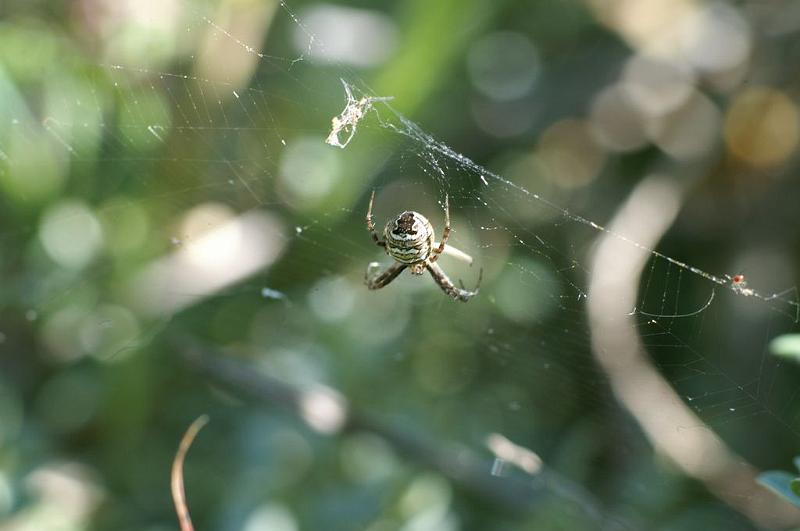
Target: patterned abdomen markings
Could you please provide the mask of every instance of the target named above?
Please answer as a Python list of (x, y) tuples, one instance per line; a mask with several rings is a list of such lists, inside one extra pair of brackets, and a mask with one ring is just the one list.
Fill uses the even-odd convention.
[(426, 260), (431, 253), (434, 241), (434, 230), (427, 218), (414, 211), (406, 211), (387, 223), (384, 232), (387, 253), (397, 261), (406, 264), (414, 264)]

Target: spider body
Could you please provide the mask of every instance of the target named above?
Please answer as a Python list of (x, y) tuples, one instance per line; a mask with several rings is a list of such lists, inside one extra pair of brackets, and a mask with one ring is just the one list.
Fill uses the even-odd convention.
[[(451, 231), (449, 216), (449, 201), (445, 198), (445, 226), (441, 242), (436, 246), (433, 226), (426, 217), (416, 211), (405, 211), (389, 221), (383, 231), (384, 240), (380, 239), (376, 233), (372, 213), (375, 192), (372, 193), (366, 218), (367, 228), (376, 244), (382, 247), (396, 262), (382, 273), (372, 274), (372, 268), (378, 264), (370, 264), (365, 275), (365, 281), (369, 289), (379, 289), (387, 285), (393, 280), (407, 267), (416, 275), (421, 275), (427, 270), (442, 290), (454, 299), (466, 302), (478, 293), (478, 286), (472, 291), (456, 287), (436, 262), (440, 254), (444, 252)], [(482, 275), (482, 270), (478, 282), (479, 287)]]
[(386, 224), (384, 231), (384, 238), (386, 251), (397, 262), (409, 265), (413, 274), (422, 274), (425, 270), (425, 262), (432, 254), (434, 247), (434, 229), (427, 218), (415, 211), (405, 211)]

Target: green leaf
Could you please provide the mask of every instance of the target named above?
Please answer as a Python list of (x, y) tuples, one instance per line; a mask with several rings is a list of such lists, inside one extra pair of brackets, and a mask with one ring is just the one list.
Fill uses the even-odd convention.
[[(758, 476), (757, 481), (762, 485), (777, 493), (795, 506), (800, 507), (800, 496), (794, 488), (800, 489), (800, 480), (795, 475), (782, 471), (767, 471)], [(792, 484), (798, 482), (797, 486)]]
[(796, 456), (795, 458), (794, 456), (793, 462), (795, 466), (798, 470), (800, 473), (800, 456)]
[(796, 496), (800, 497), (800, 478), (794, 478), (790, 483), (790, 487), (792, 491)]
[(769, 344), (769, 348), (772, 354), (781, 357), (787, 358), (800, 363), (800, 334), (784, 334), (771, 340)]

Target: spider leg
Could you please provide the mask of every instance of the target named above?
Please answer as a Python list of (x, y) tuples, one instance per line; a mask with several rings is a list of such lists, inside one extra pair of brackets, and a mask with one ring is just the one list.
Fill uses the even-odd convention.
[(371, 267), (374, 263), (369, 266), (365, 274), (365, 283), (370, 290), (374, 290), (379, 289), (387, 285), (397, 277), (407, 266), (407, 264), (397, 262), (387, 268), (384, 272), (370, 276)]
[(445, 197), (445, 225), (442, 236), (442, 239), (437, 248), (432, 250), (432, 254), (430, 262), (435, 262), (438, 258), (440, 254), (444, 252), (446, 244), (451, 232), (449, 210), (449, 197), (447, 194)]
[(370, 232), (372, 237), (374, 241), (378, 246), (385, 247), (386, 243), (380, 240), (379, 236), (376, 232), (372, 214), (375, 192), (373, 189), (370, 199), (367, 216), (366, 217), (367, 230)]
[(470, 291), (465, 289), (456, 287), (443, 270), (434, 262), (429, 262), (426, 267), (435, 281), (444, 292), (454, 299), (466, 302), (478, 294), (480, 285), (482, 278), (482, 268), (479, 274), (478, 282), (474, 290)]

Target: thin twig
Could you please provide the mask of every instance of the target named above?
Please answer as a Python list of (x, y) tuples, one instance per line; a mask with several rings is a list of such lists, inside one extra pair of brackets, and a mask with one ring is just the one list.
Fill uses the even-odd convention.
[(195, 420), (189, 427), (180, 441), (179, 447), (173, 462), (171, 472), (171, 491), (178, 518), (180, 525), (181, 531), (194, 531), (187, 505), (184, 487), (183, 470), (183, 464), (187, 453), (195, 437), (202, 427), (207, 423), (209, 419), (207, 415), (202, 415)]

